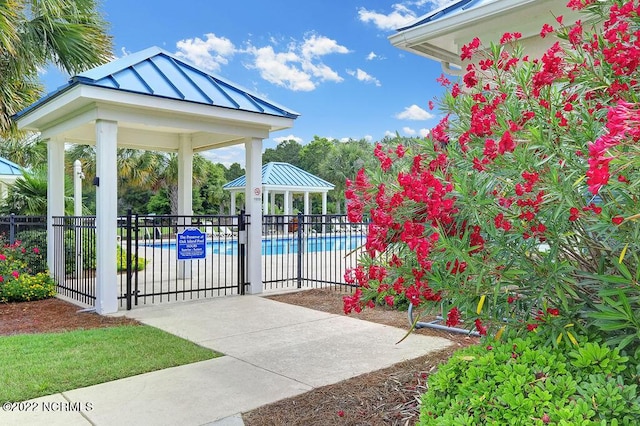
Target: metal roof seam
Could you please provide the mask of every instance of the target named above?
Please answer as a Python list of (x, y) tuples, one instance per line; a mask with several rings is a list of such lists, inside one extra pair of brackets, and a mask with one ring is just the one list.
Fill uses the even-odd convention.
[(197, 85), (179, 65), (176, 62), (173, 57), (165, 56), (176, 68), (181, 75), (190, 82), (190, 83), (195, 89), (197, 91), (206, 99), (213, 105), (217, 105), (216, 104), (213, 99), (206, 94), (199, 85)]
[(148, 61), (151, 65), (167, 83), (168, 84), (173, 88), (181, 99), (185, 101), (186, 97), (171, 80), (166, 75), (158, 66), (154, 61), (154, 57), (148, 59)]

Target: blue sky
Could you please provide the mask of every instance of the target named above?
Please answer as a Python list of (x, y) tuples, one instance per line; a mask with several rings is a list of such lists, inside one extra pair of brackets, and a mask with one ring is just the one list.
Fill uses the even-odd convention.
[[(442, 72), (440, 65), (434, 61), (405, 52), (392, 46), (387, 38), (395, 29), (444, 4), (448, 0), (410, 0), (398, 3), (375, 0), (294, 1), (290, 0), (184, 0), (179, 2), (164, 0), (104, 0), (102, 8), (114, 40), (114, 52), (118, 57), (156, 45), (204, 69), (227, 79), (301, 114), (291, 129), (273, 133), (264, 143), (265, 148), (275, 147), (282, 140), (293, 139), (304, 145), (317, 136), (340, 140), (366, 138), (373, 142), (396, 132), (403, 136), (421, 136), (438, 122), (437, 112), (428, 110), (428, 102), (441, 94), (442, 88), (435, 80)], [(244, 153), (240, 146), (206, 152), (209, 159), (228, 165), (235, 161), (244, 164)], [(43, 77), (48, 92), (65, 83), (68, 77), (50, 69)]]

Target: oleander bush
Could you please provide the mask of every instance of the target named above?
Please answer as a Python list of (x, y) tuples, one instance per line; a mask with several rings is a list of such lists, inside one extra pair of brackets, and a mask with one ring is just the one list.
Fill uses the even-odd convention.
[(548, 345), (576, 344), (578, 335), (592, 336), (622, 348), (636, 359), (640, 356), (640, 181), (640, 9), (639, 0), (571, 0), (569, 6), (583, 11), (584, 19), (567, 28), (561, 15), (542, 29), (541, 36), (555, 39), (541, 58), (530, 58), (519, 43), (521, 33), (505, 33), (499, 42), (484, 43), (476, 37), (461, 49), (466, 71), (457, 83), (442, 75), (438, 81), (447, 88), (440, 104), (443, 118), (426, 139), (378, 143), (374, 151), (380, 166), (359, 171), (354, 181), (347, 182), (348, 215), (351, 222), (360, 222), (364, 215), (370, 217), (364, 255), (345, 278), (357, 286), (353, 295), (345, 298), (345, 312), (357, 311), (382, 299), (392, 305), (401, 294), (422, 311), (444, 311), (447, 326), (465, 325), (484, 335), (499, 334), (505, 327), (524, 335), (533, 331), (545, 336)]
[(475, 38), (461, 48), (462, 77), (454, 82), (442, 74), (438, 81), (446, 90), (439, 103), (442, 117), (426, 139), (382, 141), (373, 150), (380, 166), (359, 171), (354, 180), (347, 182), (348, 216), (356, 224), (365, 215), (370, 217), (364, 257), (344, 278), (357, 287), (353, 294), (344, 298), (344, 312), (358, 311), (381, 300), (393, 305), (401, 294), (421, 312), (445, 311), (444, 322), (451, 327), (461, 325), (477, 331), (486, 343), (454, 357), (433, 379), (422, 405), (422, 424), (634, 424), (640, 416), (636, 391), (640, 353), (640, 36), (640, 0), (569, 0), (568, 7), (584, 14), (575, 24), (565, 25), (562, 16), (553, 17), (541, 28), (540, 37), (553, 39), (540, 58), (529, 57), (520, 43), (521, 32), (506, 32), (498, 42)]

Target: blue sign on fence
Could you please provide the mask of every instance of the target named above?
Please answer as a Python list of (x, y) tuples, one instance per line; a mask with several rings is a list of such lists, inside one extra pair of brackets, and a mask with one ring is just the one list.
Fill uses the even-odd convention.
[(189, 228), (177, 234), (177, 250), (178, 260), (204, 259), (206, 256), (206, 234), (196, 228)]

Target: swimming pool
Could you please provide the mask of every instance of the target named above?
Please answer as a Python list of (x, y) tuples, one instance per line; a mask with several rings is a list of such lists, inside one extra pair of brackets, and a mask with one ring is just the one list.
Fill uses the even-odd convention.
[[(303, 252), (320, 252), (345, 250), (349, 251), (355, 249), (364, 244), (366, 240), (366, 236), (361, 234), (354, 234), (350, 235), (325, 235), (305, 237), (302, 240), (304, 249)], [(298, 252), (298, 239), (295, 237), (275, 237), (262, 239), (262, 255), (283, 254), (293, 254)], [(207, 240), (207, 254), (213, 254), (236, 255), (238, 252), (238, 241), (234, 239)], [(175, 240), (170, 242), (158, 242), (151, 244), (144, 244), (143, 247), (161, 248), (175, 250), (176, 246)]]

